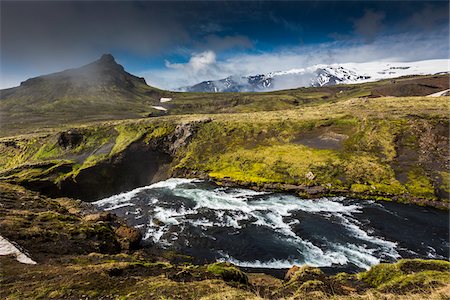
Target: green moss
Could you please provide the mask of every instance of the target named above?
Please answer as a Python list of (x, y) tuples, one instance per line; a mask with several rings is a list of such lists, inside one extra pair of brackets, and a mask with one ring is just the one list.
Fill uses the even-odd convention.
[(379, 286), (378, 289), (385, 292), (405, 293), (407, 292), (409, 293), (419, 291), (430, 290), (439, 286), (442, 286), (450, 282), (450, 272), (445, 272), (447, 273), (436, 271), (424, 271), (418, 273), (403, 275), (394, 278), (388, 282)]
[(339, 282), (343, 282), (355, 280), (357, 276), (354, 274), (350, 274), (343, 272), (342, 272), (335, 275), (334, 278), (335, 279)]
[(360, 193), (365, 193), (371, 190), (371, 186), (366, 184), (362, 184), (357, 183), (353, 184), (352, 183), (350, 190), (351, 192)]
[[(300, 145), (287, 144), (268, 147), (259, 147), (255, 149), (236, 149), (219, 156), (216, 160), (210, 160), (204, 169), (210, 170), (210, 176), (217, 179), (228, 177), (234, 180), (239, 181), (259, 183), (273, 182), (305, 184), (306, 185), (333, 182), (333, 176), (331, 176), (339, 163), (339, 159), (335, 152), (328, 150), (313, 149)], [(308, 176), (309, 173), (315, 171), (321, 167), (321, 172)]]
[(408, 173), (408, 181), (405, 185), (409, 192), (414, 196), (422, 198), (431, 199), (436, 199), (435, 190), (433, 185), (431, 181), (422, 169), (417, 167), (412, 170)]
[(358, 278), (370, 286), (375, 288), (380, 286), (402, 275), (402, 273), (397, 264), (390, 264), (382, 263), (372, 267), (369, 271), (358, 274)]
[(439, 187), (443, 190), (448, 193), (450, 193), (450, 174), (449, 172), (441, 171), (439, 174), (441, 178), (442, 183), (443, 184)]
[(404, 194), (406, 190), (404, 186), (399, 183), (396, 179), (391, 178), (391, 181), (388, 183), (376, 183), (374, 184), (375, 190), (379, 193), (386, 195), (399, 195)]
[(97, 149), (106, 144), (114, 140), (114, 139), (117, 134), (113, 129), (112, 131), (110, 126), (91, 126), (93, 127), (86, 128), (81, 131), (83, 138), (82, 142), (74, 148), (71, 152), (76, 153), (83, 153)]
[(27, 165), (23, 165), (11, 170), (8, 170), (0, 174), (0, 178), (7, 181), (21, 183), (25, 182), (40, 181), (52, 181), (59, 176), (71, 168), (73, 162), (66, 160), (55, 160), (53, 161), (47, 161), (46, 163), (42, 163)]
[(65, 221), (74, 222), (79, 221), (79, 218), (66, 214), (57, 213), (52, 211), (48, 211), (46, 212), (42, 212), (37, 214), (36, 219), (38, 221), (44, 222), (49, 221), (55, 220), (60, 221)]
[(155, 127), (149, 129), (149, 130), (146, 134), (144, 141), (145, 143), (149, 143), (151, 140), (160, 138), (168, 135), (173, 132), (175, 128), (175, 124), (166, 123), (163, 123), (155, 125)]
[(207, 266), (207, 271), (217, 276), (220, 276), (223, 280), (228, 281), (232, 281), (241, 283), (246, 284), (248, 283), (248, 278), (246, 274), (241, 271), (233, 265), (229, 263), (223, 262), (216, 262), (218, 263), (211, 264)]
[(380, 156), (383, 160), (392, 161), (396, 156), (396, 147), (395, 142), (396, 136), (403, 128), (406, 122), (402, 120), (365, 120), (365, 122), (360, 125), (358, 132), (350, 137), (345, 143), (346, 149), (352, 151), (358, 151), (369, 152)]
[(123, 124), (115, 127), (115, 129), (118, 133), (113, 149), (111, 151), (111, 155), (119, 153), (126, 149), (130, 144), (138, 140), (143, 137), (147, 130), (144, 126), (140, 126), (139, 124)]
[(450, 262), (442, 260), (435, 260), (413, 259), (402, 259), (397, 263), (401, 271), (408, 274), (412, 273), (426, 270), (446, 272), (450, 272)]
[(62, 155), (63, 152), (60, 146), (55, 142), (55, 143), (44, 144), (37, 152), (33, 157), (33, 160), (43, 160), (51, 158), (55, 158)]
[(358, 274), (358, 278), (370, 286), (378, 289), (382, 291), (403, 292), (427, 289), (450, 283), (450, 262), (433, 260), (427, 260), (415, 259), (413, 260), (401, 260), (395, 264), (380, 264), (372, 267), (369, 271)]
[(130, 266), (141, 266), (147, 268), (151, 268), (168, 269), (173, 268), (173, 267), (170, 263), (166, 262), (157, 262), (139, 261), (134, 261), (129, 263)]
[(349, 155), (345, 155), (345, 175), (348, 182), (360, 184), (368, 184), (388, 182), (389, 184), (395, 177), (395, 173), (389, 165), (382, 162), (380, 160), (377, 156), (367, 153), (356, 153)]
[(324, 278), (325, 274), (318, 268), (305, 265), (305, 266), (300, 267), (300, 269), (295, 272), (289, 281), (289, 283), (302, 283), (313, 280), (320, 280)]

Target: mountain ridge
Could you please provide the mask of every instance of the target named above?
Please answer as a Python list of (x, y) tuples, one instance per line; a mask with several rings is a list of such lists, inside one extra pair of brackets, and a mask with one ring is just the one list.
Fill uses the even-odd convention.
[(305, 68), (291, 69), (283, 71), (276, 71), (263, 74), (243, 76), (239, 75), (229, 76), (223, 79), (215, 80), (207, 80), (191, 86), (183, 87), (176, 89), (180, 91), (197, 92), (258, 92), (273, 91), (304, 87), (313, 87), (328, 86), (340, 84), (349, 84), (369, 82), (398, 77), (412, 75), (421, 75), (445, 73), (449, 72), (449, 60), (424, 60), (426, 61), (406, 62), (380, 62), (358, 63), (331, 64), (329, 65), (321, 64), (315, 65)]
[(148, 112), (150, 106), (159, 103), (160, 98), (165, 92), (154, 87), (147, 85), (144, 78), (138, 77), (127, 72), (123, 66), (117, 63), (111, 54), (104, 54), (97, 60), (83, 66), (32, 78), (25, 80), (17, 87), (0, 90), (0, 115), (3, 123), (14, 123), (19, 119), (23, 120), (31, 117), (50, 120), (110, 119), (139, 117), (143, 113)]
[(61, 71), (35, 77), (33, 77), (21, 82), (20, 86), (8, 88), (0, 91), (12, 90), (21, 87), (30, 87), (45, 80), (64, 80), (81, 81), (78, 82), (90, 86), (101, 83), (103, 84), (112, 83), (119, 84), (127, 81), (129, 87), (135, 86), (134, 81), (147, 85), (146, 80), (142, 77), (138, 77), (125, 71), (124, 67), (116, 62), (114, 57), (110, 54), (103, 54), (99, 59), (90, 63), (77, 68), (71, 68)]

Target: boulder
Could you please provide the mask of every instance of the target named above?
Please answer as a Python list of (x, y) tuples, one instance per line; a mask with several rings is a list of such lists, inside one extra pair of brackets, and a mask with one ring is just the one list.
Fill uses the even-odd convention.
[(122, 249), (127, 250), (135, 249), (139, 247), (142, 236), (139, 230), (135, 228), (127, 227), (129, 226), (122, 225), (115, 230), (115, 233), (117, 237)]
[(69, 131), (60, 133), (59, 137), (58, 138), (58, 143), (61, 147), (65, 149), (68, 148), (74, 148), (79, 145), (82, 141), (83, 139), (83, 135), (79, 130), (75, 129), (70, 129)]
[(107, 212), (99, 212), (101, 213), (96, 213), (87, 215), (83, 217), (83, 220), (89, 222), (109, 221), (110, 221), (113, 219), (111, 213)]
[(284, 279), (286, 280), (284, 281), (290, 281), (290, 280), (296, 272), (300, 270), (300, 267), (296, 265), (293, 266), (289, 269), (285, 275)]
[(232, 264), (227, 262), (219, 262), (212, 264), (208, 265), (207, 270), (208, 272), (220, 277), (225, 281), (231, 281), (240, 283), (244, 284), (248, 284), (248, 279), (247, 275)]

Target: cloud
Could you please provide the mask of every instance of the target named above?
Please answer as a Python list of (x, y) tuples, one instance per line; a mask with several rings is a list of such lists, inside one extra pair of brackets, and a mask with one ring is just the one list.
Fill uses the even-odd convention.
[(444, 29), (433, 33), (401, 34), (385, 36), (368, 44), (355, 41), (337, 41), (308, 46), (300, 46), (281, 49), (277, 51), (254, 54), (239, 53), (226, 59), (219, 59), (213, 51), (209, 51), (193, 54), (187, 63), (167, 63), (166, 69), (154, 69), (143, 72), (139, 75), (144, 76), (149, 84), (166, 89), (171, 89), (195, 84), (202, 81), (222, 79), (234, 75), (253, 75), (296, 68), (305, 68), (317, 64), (347, 63), (352, 62), (393, 61), (413, 61), (448, 57), (448, 30)]
[[(373, 8), (384, 9), (381, 5), (358, 3), (341, 4), (316, 1), (306, 5), (290, 2), (273, 3), (264, 1), (243, 2), (239, 1), (180, 1), (122, 1), (0, 1), (0, 45), (0, 71), (2, 87), (18, 84), (27, 78), (82, 65), (98, 58), (103, 52), (113, 53), (129, 72), (145, 75), (149, 82), (160, 87), (171, 88), (194, 83), (202, 80), (223, 78), (233, 74), (253, 74), (305, 66), (318, 63), (396, 58), (403, 60), (426, 59), (448, 54), (448, 2), (393, 4), (392, 7), (403, 7), (397, 11), (386, 8), (385, 13)], [(299, 42), (301, 37), (306, 46), (279, 48)], [(337, 39), (331, 43), (316, 44), (330, 37)], [(161, 62), (170, 57), (166, 66), (161, 67)], [(354, 42), (359, 39), (369, 44)], [(350, 21), (350, 16), (359, 17)]]
[(433, 5), (429, 5), (425, 5), (424, 9), (420, 11), (416, 12), (406, 21), (405, 25), (409, 27), (410, 26), (424, 30), (429, 30), (444, 23), (448, 28), (449, 19), (449, 15), (448, 6), (446, 9)]
[(272, 21), (276, 24), (282, 25), (285, 28), (293, 32), (301, 32), (303, 31), (303, 27), (298, 23), (290, 21), (282, 17), (277, 16), (272, 12), (270, 12), (269, 16)]
[(52, 65), (57, 65), (61, 68), (67, 66), (67, 62), (80, 61), (86, 62), (98, 57), (102, 53), (114, 51), (120, 52), (125, 51), (140, 56), (159, 55), (181, 43), (187, 43), (192, 39), (185, 25), (187, 21), (181, 11), (173, 9), (173, 5), (162, 5), (150, 2), (143, 7), (134, 2), (127, 5), (119, 2), (109, 2), (107, 6), (97, 2), (7, 2), (2, 1), (1, 14), (1, 63), (14, 62), (17, 68), (29, 68), (40, 69), (44, 72), (53, 69)]
[(212, 51), (206, 51), (196, 54), (194, 54), (187, 63), (183, 64), (184, 63), (171, 63), (166, 60), (166, 67), (173, 69), (179, 70), (183, 70), (187, 72), (194, 74), (192, 75), (202, 74), (212, 66), (216, 63), (216, 54)]
[(198, 25), (196, 29), (204, 33), (206, 33), (208, 34), (221, 32), (225, 30), (224, 26), (215, 22), (208, 22), (199, 24)]
[[(146, 74), (147, 79), (150, 83), (154, 83), (158, 86), (169, 84), (173, 87), (174, 82), (180, 86), (204, 80), (204, 78), (214, 78), (223, 74), (223, 71), (219, 69), (216, 59), (216, 54), (213, 50), (208, 50), (203, 52), (193, 54), (187, 63), (172, 63), (166, 60), (165, 65), (167, 69), (155, 72), (151, 71)], [(173, 78), (178, 76), (178, 78)]]
[(213, 35), (209, 35), (204, 38), (203, 44), (198, 45), (199, 48), (210, 49), (217, 52), (225, 50), (238, 48), (239, 49), (245, 49), (252, 48), (253, 44), (251, 40), (247, 37), (242, 35), (224, 36)]
[(383, 27), (382, 21), (383, 21), (386, 15), (382, 12), (378, 12), (371, 10), (366, 10), (364, 14), (361, 18), (354, 20), (353, 24), (355, 32), (360, 35), (364, 38), (366, 42), (373, 42), (376, 37)]

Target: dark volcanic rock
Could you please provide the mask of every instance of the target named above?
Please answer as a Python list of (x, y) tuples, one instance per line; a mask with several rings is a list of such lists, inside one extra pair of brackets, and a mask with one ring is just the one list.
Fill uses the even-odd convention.
[(73, 148), (79, 145), (83, 139), (83, 135), (79, 130), (75, 129), (71, 129), (70, 131), (64, 132), (61, 133), (58, 138), (58, 144), (63, 148)]

